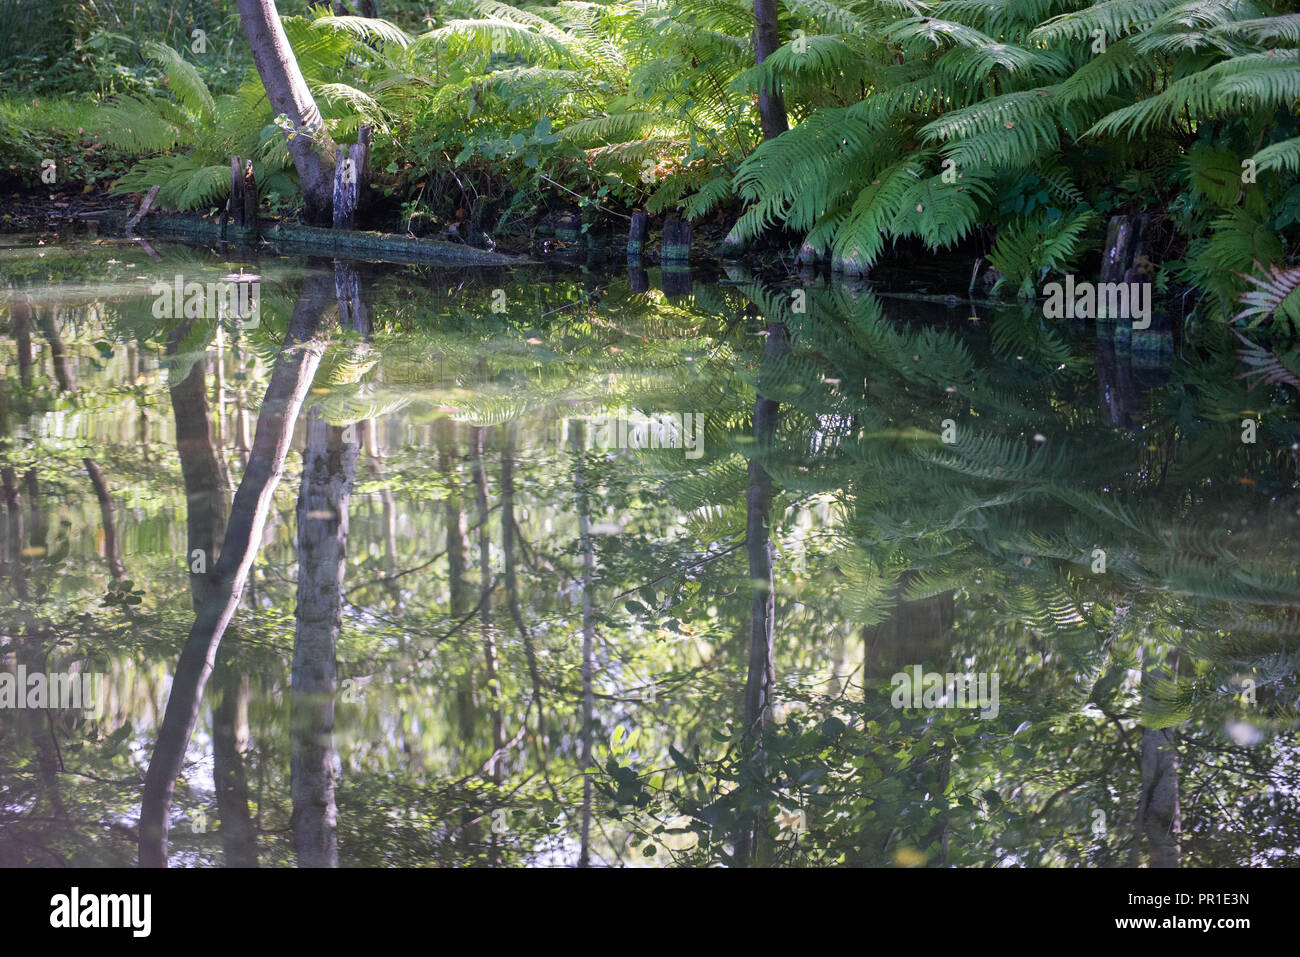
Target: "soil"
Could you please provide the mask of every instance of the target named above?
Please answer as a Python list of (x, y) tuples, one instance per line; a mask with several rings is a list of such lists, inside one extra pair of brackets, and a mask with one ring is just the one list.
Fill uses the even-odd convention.
[(105, 211), (130, 211), (136, 203), (133, 196), (109, 196), (106, 190), (93, 189), (86, 191), (80, 188), (50, 191), (49, 187), (10, 187), (0, 193), (0, 232), (7, 233), (33, 232), (56, 232), (70, 225), (83, 223), (88, 215)]

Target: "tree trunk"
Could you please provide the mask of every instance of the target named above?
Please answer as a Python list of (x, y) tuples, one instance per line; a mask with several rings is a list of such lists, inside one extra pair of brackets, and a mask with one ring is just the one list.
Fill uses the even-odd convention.
[(202, 693), (224, 634), (235, 613), (258, 548), (293, 435), (293, 427), (323, 353), (324, 343), (314, 338), (320, 318), (332, 292), (328, 278), (310, 274), (292, 316), (283, 352), (274, 367), (261, 409), (249, 461), (233, 503), (221, 554), (212, 572), (212, 579), (176, 666), (169, 699), (145, 779), (139, 827), (139, 857), (141, 866), (167, 866), (167, 834), (172, 797), (201, 703)]
[(502, 544), (504, 567), (504, 580), (508, 607), (523, 643), (533, 690), (533, 702), (537, 712), (537, 729), (536, 738), (540, 747), (545, 748), (546, 733), (542, 699), (542, 686), (533, 636), (523, 617), (518, 594), (517, 557), (515, 543), (514, 484), (514, 456), (515, 426), (511, 424), (505, 426), (505, 438), (502, 451), (501, 494), (502, 520)]
[[(770, 54), (779, 47), (778, 0), (754, 0), (754, 12), (756, 23), (753, 42), (756, 64), (762, 64)], [(788, 121), (782, 94), (764, 87), (759, 92), (758, 105), (764, 140), (773, 139), (788, 129)]]
[(369, 166), (370, 126), (362, 126), (359, 131), (357, 143), (339, 149), (333, 185), (333, 227), (337, 229), (354, 229), (356, 213), (363, 207), (369, 187), (370, 170)]
[(32, 310), (30, 304), (22, 298), (15, 296), (10, 302), (13, 334), (16, 344), (21, 386), (28, 389), (32, 383), (32, 367), (31, 316)]
[(338, 867), (338, 852), (332, 739), (337, 675), (336, 650), (341, 621), (342, 589), (349, 524), (349, 503), (359, 449), (357, 442), (344, 440), (344, 428), (327, 424), (318, 405), (308, 413), (298, 514), (297, 544), (299, 563), (294, 651), (291, 679), (292, 695), (291, 717), (292, 737), (291, 772), (294, 842), (300, 867)]
[[(592, 737), (594, 729), (593, 661), (594, 643), (594, 606), (593, 583), (595, 562), (589, 517), (589, 492), (581, 458), (585, 445), (585, 424), (579, 420), (573, 423), (572, 444), (577, 462), (574, 479), (577, 496), (576, 504), (583, 561), (582, 615), (583, 631), (582, 666), (583, 704), (580, 760), (579, 767), (584, 771), (592, 764)], [(581, 822), (579, 867), (587, 867), (590, 863), (590, 833), (593, 811), (593, 781), (591, 775), (584, 774), (582, 816)]]
[(448, 559), (449, 601), (451, 613), (455, 620), (467, 614), (470, 608), (470, 591), (466, 579), (466, 546), (461, 485), (455, 477), (456, 445), (456, 423), (451, 418), (442, 418), (434, 425), (437, 439), (438, 468), (451, 492), (445, 500), (446, 551)]
[[(1178, 778), (1179, 766), (1175, 730), (1171, 727), (1156, 729), (1143, 726), (1142, 730), (1140, 764), (1142, 788), (1138, 813), (1138, 832), (1134, 837), (1134, 846), (1145, 836), (1148, 850), (1148, 866), (1154, 868), (1177, 868), (1181, 866), (1181, 821)], [(1144, 668), (1143, 677), (1144, 695), (1150, 695), (1157, 684), (1177, 672), (1175, 655), (1170, 655), (1168, 672), (1162, 667)]]
[(104, 535), (105, 558), (112, 576), (116, 580), (120, 580), (124, 574), (124, 568), (120, 556), (112, 500), (101, 471), (93, 459), (88, 457), (83, 459), (83, 463), (91, 482), (100, 509)]
[(220, 651), (221, 658), (213, 674), (213, 682), (221, 697), (212, 714), (212, 733), (215, 794), (220, 823), (220, 837), (227, 867), (258, 867), (256, 831), (249, 809), (247, 777), (244, 760), (247, 740), (247, 716), (249, 697), (248, 678), (235, 670), (231, 664), (230, 642), (226, 642)]
[[(773, 566), (774, 548), (771, 540), (769, 522), (772, 497), (772, 479), (756, 456), (748, 462), (749, 487), (747, 502), (746, 547), (752, 593), (748, 674), (745, 697), (744, 717), (747, 734), (757, 738), (771, 717), (772, 689), (775, 679), (774, 652), (774, 579)], [(760, 394), (756, 398), (754, 424), (757, 457), (771, 449), (779, 413), (779, 403)], [(789, 348), (787, 329), (782, 322), (768, 322), (765, 358), (770, 359), (786, 354)]]
[(288, 118), (294, 132), (288, 139), (288, 148), (298, 174), (305, 204), (303, 221), (312, 225), (330, 225), (332, 216), (334, 165), (337, 148), (327, 130), (287, 39), (273, 0), (237, 0), (242, 24), (252, 52), (253, 60), (273, 109)]
[[(184, 563), (190, 570), (192, 604), (197, 614), (202, 607), (223, 542), (227, 503), (226, 498), (227, 489), (214, 444), (206, 392), (207, 357), (200, 357), (193, 365), (187, 376), (169, 390), (176, 428), (176, 439), (186, 497), (187, 547)], [(168, 355), (175, 356), (192, 323), (183, 323), (169, 336)]]
[(49, 311), (37, 310), (37, 317), (42, 333), (49, 343), (51, 359), (56, 379), (60, 392), (72, 392), (75, 388), (65, 344), (58, 329), (58, 310), (52, 307)]
[[(738, 836), (735, 848), (736, 861), (741, 866), (748, 866), (758, 859), (760, 840), (767, 827), (767, 798), (761, 741), (764, 730), (772, 719), (773, 691), (775, 680), (774, 645), (775, 609), (774, 549), (769, 526), (772, 497), (772, 479), (758, 458), (772, 449), (779, 413), (779, 403), (762, 395), (760, 379), (760, 391), (756, 398), (754, 421), (755, 453), (748, 463), (749, 485), (747, 498), (746, 547), (751, 593), (748, 670), (744, 702), (744, 721), (746, 746), (755, 775), (756, 802), (752, 818)], [(787, 354), (789, 350), (788, 332), (783, 322), (768, 322), (764, 358), (768, 360)]]

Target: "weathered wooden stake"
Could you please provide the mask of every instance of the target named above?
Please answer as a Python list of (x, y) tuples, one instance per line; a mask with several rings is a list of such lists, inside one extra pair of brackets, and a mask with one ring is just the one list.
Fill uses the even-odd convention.
[(257, 191), (254, 172), (251, 160), (246, 163), (243, 173), (243, 224), (246, 228), (255, 229), (257, 225)]
[(246, 225), (244, 219), (245, 213), (244, 190), (245, 186), (244, 175), (244, 168), (241, 158), (237, 155), (232, 157), (231, 163), (232, 179), (229, 206), (232, 218), (236, 226), (241, 228)]
[(1099, 282), (1121, 282), (1126, 271), (1133, 265), (1142, 251), (1148, 219), (1146, 215), (1115, 215), (1109, 220)]
[(689, 268), (683, 267), (679, 264), (674, 269), (666, 265), (661, 269), (661, 287), (664, 294), (671, 297), (690, 295), (693, 288), (692, 273)]
[(127, 236), (133, 236), (134, 229), (149, 211), (160, 189), (160, 185), (156, 184), (149, 189), (136, 213), (127, 221), (125, 228), (125, 232)]
[(632, 214), (628, 237), (627, 254), (629, 260), (639, 259), (643, 251), (648, 232), (648, 218), (645, 212), (637, 211)]
[(346, 147), (340, 146), (336, 166), (333, 203), (333, 227), (337, 229), (355, 229), (355, 216), (368, 187), (369, 171), (370, 126), (362, 126), (359, 131), (357, 143)]
[(661, 262), (666, 263), (689, 263), (692, 232), (690, 224), (678, 217), (673, 217), (666, 222), (663, 229), (661, 249)]
[(628, 275), (630, 291), (635, 294), (642, 294), (649, 291), (649, 283), (648, 274), (645, 268), (636, 263), (629, 262), (628, 269)]

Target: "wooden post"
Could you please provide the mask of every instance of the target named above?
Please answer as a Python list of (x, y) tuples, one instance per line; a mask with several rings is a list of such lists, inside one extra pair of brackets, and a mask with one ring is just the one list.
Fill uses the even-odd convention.
[(628, 269), (628, 275), (630, 291), (635, 294), (641, 294), (649, 291), (649, 281), (647, 271), (637, 263), (629, 262)]
[(245, 228), (256, 230), (257, 224), (257, 192), (255, 178), (251, 160), (246, 163), (243, 173), (243, 224)]
[(358, 135), (358, 143), (339, 148), (335, 174), (333, 206), (333, 227), (337, 229), (355, 229), (355, 214), (361, 206), (363, 197), (368, 186), (369, 172), (368, 162), (370, 143), (370, 126), (361, 126)]
[(1109, 219), (1100, 275), (1100, 283), (1120, 282), (1126, 272), (1134, 263), (1137, 257), (1142, 253), (1148, 219), (1146, 215), (1116, 215)]
[(661, 269), (661, 287), (664, 294), (669, 297), (686, 296), (691, 294), (693, 286), (691, 269), (681, 264), (666, 264)]
[(127, 236), (132, 236), (135, 228), (149, 211), (160, 189), (160, 185), (154, 184), (148, 191), (143, 199), (139, 208), (136, 212), (127, 222), (125, 228), (125, 232)]
[(645, 212), (637, 211), (632, 214), (627, 245), (627, 255), (629, 260), (639, 259), (643, 251), (648, 232), (648, 218)]
[(234, 223), (238, 227), (246, 226), (244, 219), (245, 213), (244, 190), (245, 186), (243, 162), (237, 154), (231, 161), (232, 180), (229, 206)]
[(692, 231), (690, 225), (679, 217), (675, 216), (665, 223), (662, 236), (661, 253), (661, 262), (666, 263), (688, 263), (690, 258), (690, 248)]

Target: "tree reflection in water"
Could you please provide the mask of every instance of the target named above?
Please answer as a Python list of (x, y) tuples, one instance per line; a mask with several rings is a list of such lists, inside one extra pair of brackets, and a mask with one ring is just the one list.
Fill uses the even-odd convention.
[[(811, 285), (798, 312), (788, 290), (740, 276), (724, 282), (638, 271), (581, 279), (264, 259), (261, 326), (244, 330), (202, 319), (158, 325), (145, 294), (123, 295), (103, 249), (32, 265), (4, 259), (6, 363), (0, 414), (2, 636), (5, 670), (97, 670), (108, 674), (103, 714), (0, 711), (0, 861), (7, 864), (530, 865), (1186, 866), (1295, 864), (1297, 555), (1296, 390), (1286, 382), (1241, 380), (1237, 338), (1211, 326), (1173, 346), (1167, 320), (1144, 339), (1112, 328), (1049, 324), (1031, 309), (947, 310), (843, 285)], [(681, 448), (599, 448), (587, 420), (599, 414), (704, 413), (704, 457), (687, 459)], [(945, 700), (896, 709), (894, 677), (915, 667), (940, 674), (998, 674), (997, 716)], [(177, 246), (148, 267), (159, 275), (225, 275), (230, 262)], [(1241, 441), (1244, 417), (1258, 421), (1256, 444)]]

